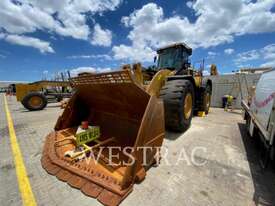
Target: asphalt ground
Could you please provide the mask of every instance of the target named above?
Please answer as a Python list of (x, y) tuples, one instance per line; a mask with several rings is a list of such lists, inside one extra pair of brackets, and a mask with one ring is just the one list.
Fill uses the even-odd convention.
[[(261, 169), (259, 162), (259, 153), (258, 142), (246, 135), (245, 126), (240, 112), (226, 112), (221, 109), (211, 108), (209, 115), (205, 117), (194, 117), (191, 128), (183, 134), (167, 132), (162, 151), (168, 152), (166, 158), (161, 159), (161, 164), (157, 167), (152, 167), (147, 173), (146, 179), (141, 183), (135, 185), (132, 193), (120, 205), (138, 206), (143, 205), (169, 205), (173, 206), (192, 205), (242, 206), (259, 205), (275, 205), (275, 179), (274, 170), (271, 166), (265, 170)], [(0, 94), (0, 206), (21, 205), (56, 205), (60, 206), (91, 205), (102, 205), (97, 201), (88, 197), (79, 191), (72, 188), (66, 183), (58, 181), (56, 177), (49, 175), (41, 166), (40, 159), (45, 137), (52, 130), (58, 117), (62, 112), (58, 104), (49, 104), (47, 108), (41, 111), (33, 112), (28, 111), (12, 97)], [(6, 105), (4, 99), (6, 98)]]

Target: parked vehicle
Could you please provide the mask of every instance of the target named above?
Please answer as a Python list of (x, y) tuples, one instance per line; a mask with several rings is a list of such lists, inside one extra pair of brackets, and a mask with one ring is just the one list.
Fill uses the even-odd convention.
[(66, 98), (71, 97), (71, 85), (69, 81), (48, 81), (44, 80), (26, 84), (16, 84), (15, 87), (17, 101), (20, 101), (25, 108), (31, 111), (35, 111), (44, 109), (47, 106), (48, 102), (58, 102), (62, 101), (63, 98)]
[(261, 162), (263, 167), (266, 167), (268, 164), (270, 159), (273, 160), (275, 159), (275, 146), (274, 142), (275, 130), (275, 75), (275, 68), (273, 70), (263, 73), (256, 87), (255, 95), (252, 99), (251, 103), (248, 103), (242, 100), (242, 106), (245, 111), (245, 117), (248, 133), (253, 137), (259, 137), (264, 146), (261, 152)]

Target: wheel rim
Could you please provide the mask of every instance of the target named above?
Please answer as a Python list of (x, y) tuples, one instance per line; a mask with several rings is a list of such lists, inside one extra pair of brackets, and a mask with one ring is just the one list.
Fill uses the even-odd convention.
[(189, 119), (191, 115), (192, 111), (193, 103), (192, 99), (192, 95), (189, 93), (185, 96), (184, 103), (184, 110), (183, 108), (184, 112), (183, 110), (185, 118), (185, 119)]
[(34, 96), (30, 98), (29, 103), (31, 106), (31, 107), (35, 108), (39, 108), (43, 103), (42, 98), (41, 98), (37, 96)]

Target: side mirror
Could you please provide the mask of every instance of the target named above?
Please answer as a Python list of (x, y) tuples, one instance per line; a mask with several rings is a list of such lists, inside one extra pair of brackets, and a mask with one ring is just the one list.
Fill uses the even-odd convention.
[(154, 58), (154, 63), (156, 63), (157, 57), (156, 55)]

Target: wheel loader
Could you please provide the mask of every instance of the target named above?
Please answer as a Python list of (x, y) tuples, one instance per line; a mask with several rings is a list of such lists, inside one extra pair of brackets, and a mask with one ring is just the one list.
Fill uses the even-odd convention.
[(188, 58), (193, 50), (184, 44), (176, 44), (158, 50), (158, 65), (155, 71), (142, 70), (141, 64), (135, 64), (132, 68), (128, 65), (124, 66), (122, 70), (105, 73), (83, 75), (71, 79), (72, 86), (76, 89), (69, 101), (61, 116), (59, 117), (55, 126), (55, 130), (46, 137), (41, 163), (43, 168), (50, 174), (55, 176), (60, 180), (66, 182), (71, 186), (80, 190), (86, 195), (95, 198), (104, 205), (116, 206), (133, 190), (133, 185), (144, 180), (147, 170), (153, 165), (159, 162), (161, 148), (165, 134), (165, 126), (175, 131), (184, 131), (189, 127), (194, 110), (208, 112), (209, 108), (211, 92), (211, 81), (202, 79), (202, 72), (197, 72), (191, 68)]
[[(192, 49), (183, 43), (178, 43), (161, 48), (157, 51), (158, 57), (157, 65), (155, 73), (149, 80), (154, 80), (149, 87), (149, 92), (155, 90), (156, 95), (164, 101), (165, 115), (165, 124), (167, 129), (178, 132), (184, 132), (190, 126), (193, 115), (198, 113), (199, 111), (208, 114), (210, 106), (212, 90), (212, 80), (203, 77), (203, 70), (196, 71), (191, 65), (189, 58), (192, 54)], [(156, 79), (160, 79), (160, 77), (164, 79), (158, 82)], [(145, 69), (142, 74), (148, 74)], [(149, 74), (153, 74), (151, 70)], [(158, 83), (154, 83), (155, 80)]]

